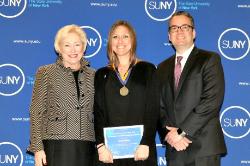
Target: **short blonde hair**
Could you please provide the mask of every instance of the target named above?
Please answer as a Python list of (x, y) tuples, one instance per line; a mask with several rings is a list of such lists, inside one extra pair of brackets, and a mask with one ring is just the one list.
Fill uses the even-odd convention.
[(123, 26), (127, 28), (129, 32), (131, 39), (131, 45), (130, 56), (130, 60), (131, 64), (134, 64), (136, 60), (136, 48), (137, 46), (136, 33), (134, 29), (127, 21), (123, 20), (117, 20), (112, 26), (109, 32), (108, 38), (107, 51), (109, 61), (109, 65), (113, 65), (117, 66), (119, 62), (118, 63), (118, 59), (116, 55), (113, 51), (112, 46), (112, 36), (116, 28), (120, 26)]
[(59, 29), (55, 37), (54, 46), (55, 49), (58, 54), (60, 54), (60, 46), (59, 46), (63, 39), (65, 37), (70, 33), (74, 33), (78, 35), (79, 36), (81, 41), (83, 45), (83, 50), (85, 51), (87, 44), (87, 38), (86, 34), (83, 29), (76, 25), (72, 24), (71, 25), (67, 25)]

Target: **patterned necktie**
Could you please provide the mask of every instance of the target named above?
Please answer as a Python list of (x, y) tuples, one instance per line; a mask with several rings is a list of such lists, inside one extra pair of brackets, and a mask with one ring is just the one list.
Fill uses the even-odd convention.
[(178, 85), (182, 70), (181, 67), (181, 60), (184, 58), (181, 56), (177, 56), (177, 63), (175, 65), (174, 75), (175, 77), (175, 89), (177, 89)]

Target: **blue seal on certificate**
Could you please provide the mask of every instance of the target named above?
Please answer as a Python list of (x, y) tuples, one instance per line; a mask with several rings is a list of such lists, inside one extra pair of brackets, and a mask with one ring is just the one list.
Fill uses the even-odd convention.
[(113, 127), (104, 128), (104, 134), (105, 144), (108, 149), (112, 152), (113, 158), (113, 159), (132, 158), (134, 157), (134, 154), (141, 140), (143, 133), (143, 125), (135, 125), (131, 126), (127, 126)]

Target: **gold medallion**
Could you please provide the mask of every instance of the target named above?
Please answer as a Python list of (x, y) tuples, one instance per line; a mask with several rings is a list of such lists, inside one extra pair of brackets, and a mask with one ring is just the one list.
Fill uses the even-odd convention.
[(123, 86), (120, 90), (120, 95), (123, 96), (127, 96), (129, 92), (128, 88), (125, 86)]

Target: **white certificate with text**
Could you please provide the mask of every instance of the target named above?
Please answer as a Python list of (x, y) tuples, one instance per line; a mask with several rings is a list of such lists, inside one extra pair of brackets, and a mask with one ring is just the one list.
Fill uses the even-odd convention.
[(136, 149), (140, 143), (143, 133), (143, 125), (134, 125), (130, 126), (110, 127), (104, 128), (104, 134), (105, 144), (110, 151), (111, 151), (113, 155), (113, 159), (132, 158), (134, 157), (134, 152), (135, 154)]

